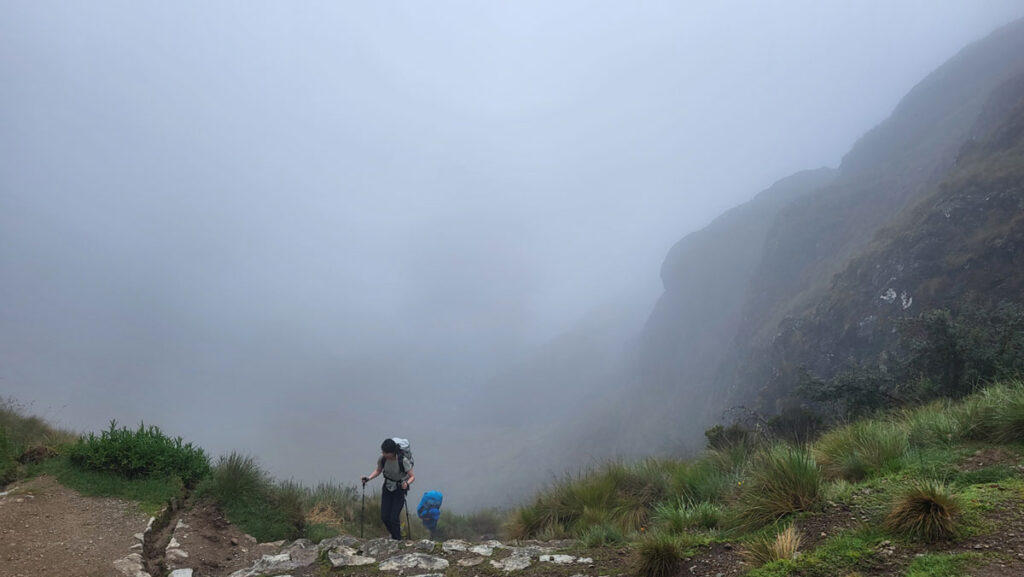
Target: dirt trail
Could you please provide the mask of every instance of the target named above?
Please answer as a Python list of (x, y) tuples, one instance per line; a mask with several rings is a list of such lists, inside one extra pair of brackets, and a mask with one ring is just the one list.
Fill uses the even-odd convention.
[(145, 531), (149, 519), (135, 504), (117, 499), (85, 497), (62, 486), (52, 477), (42, 476), (11, 485), (0, 499), (0, 577), (39, 577), (57, 575), (73, 575), (83, 577), (109, 577), (119, 575), (112, 564), (132, 552), (132, 546), (140, 542), (134, 536)]

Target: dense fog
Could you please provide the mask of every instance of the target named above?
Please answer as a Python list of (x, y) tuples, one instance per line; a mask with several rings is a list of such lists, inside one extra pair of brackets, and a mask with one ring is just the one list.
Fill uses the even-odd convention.
[[(253, 455), (277, 478), (352, 483), (372, 469), (382, 438), (396, 434), (413, 440), (419, 490), (442, 489), (455, 509), (512, 503), (536, 482), (560, 474), (557, 431), (624, 386), (595, 362), (627, 351), (661, 289), (658, 268), (676, 240), (795, 170), (835, 165), (858, 137), (889, 114), (903, 93), (962, 47), (1024, 13), (1018, 1), (855, 2), (841, 7), (818, 2), (602, 2), (260, 3), (2, 2), (0, 46), (0, 393), (65, 429), (96, 432), (110, 422), (155, 424), (220, 456), (235, 449)], [(487, 470), (496, 455), (519, 474)]]

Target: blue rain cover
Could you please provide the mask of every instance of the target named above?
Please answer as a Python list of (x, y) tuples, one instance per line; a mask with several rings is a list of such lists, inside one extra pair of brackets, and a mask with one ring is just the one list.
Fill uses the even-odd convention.
[(438, 491), (429, 491), (424, 493), (418, 506), (417, 510), (417, 514), (426, 528), (432, 531), (436, 529), (440, 514), (440, 509), (443, 499), (443, 495)]

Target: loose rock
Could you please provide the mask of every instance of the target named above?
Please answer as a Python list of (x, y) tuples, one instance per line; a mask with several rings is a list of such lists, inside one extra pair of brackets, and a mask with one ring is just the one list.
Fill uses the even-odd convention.
[(390, 558), (379, 565), (380, 571), (404, 571), (410, 569), (422, 569), (430, 571), (443, 570), (449, 568), (449, 562), (445, 559), (421, 553), (411, 553)]

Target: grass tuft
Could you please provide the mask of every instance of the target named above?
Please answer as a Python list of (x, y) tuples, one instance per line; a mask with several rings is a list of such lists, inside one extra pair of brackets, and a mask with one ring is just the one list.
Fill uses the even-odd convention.
[(579, 539), (586, 547), (593, 548), (620, 545), (626, 543), (626, 539), (621, 529), (614, 525), (609, 524), (593, 525), (587, 529), (580, 535)]
[(912, 538), (930, 541), (954, 537), (956, 528), (956, 520), (959, 510), (956, 496), (943, 484), (935, 481), (923, 481), (912, 486), (897, 496), (885, 520), (885, 526), (889, 531)]
[(268, 475), (263, 471), (252, 457), (233, 452), (219, 460), (210, 477), (197, 488), (198, 496), (212, 498), (222, 507), (229, 519), (255, 538), (261, 541), (273, 541), (281, 539), (295, 539), (303, 536), (305, 525), (303, 506), (304, 495), (301, 487), (293, 483), (275, 485)]
[(757, 567), (777, 561), (786, 560), (791, 560), (795, 558), (802, 539), (801, 535), (793, 525), (773, 536), (764, 537), (752, 540), (746, 544), (741, 553), (744, 559), (753, 566)]
[(814, 444), (813, 451), (825, 477), (831, 479), (843, 479), (854, 482), (859, 481), (896, 468), (909, 450), (909, 444), (906, 431), (896, 424), (891, 422), (878, 420), (864, 420), (831, 431), (823, 436)]
[(899, 416), (900, 420), (905, 424), (910, 446), (916, 448), (948, 447), (960, 441), (963, 436), (963, 427), (953, 409), (954, 405), (949, 399), (939, 399), (925, 406), (903, 411)]
[(667, 577), (677, 573), (683, 560), (683, 552), (678, 540), (670, 535), (660, 534), (646, 538), (639, 546), (640, 561), (639, 574), (645, 577)]
[(754, 528), (770, 524), (791, 513), (808, 510), (818, 503), (821, 484), (821, 473), (809, 450), (785, 445), (776, 445), (761, 453), (755, 460), (751, 468), (749, 481), (742, 486), (737, 506), (736, 525), (742, 528)]

